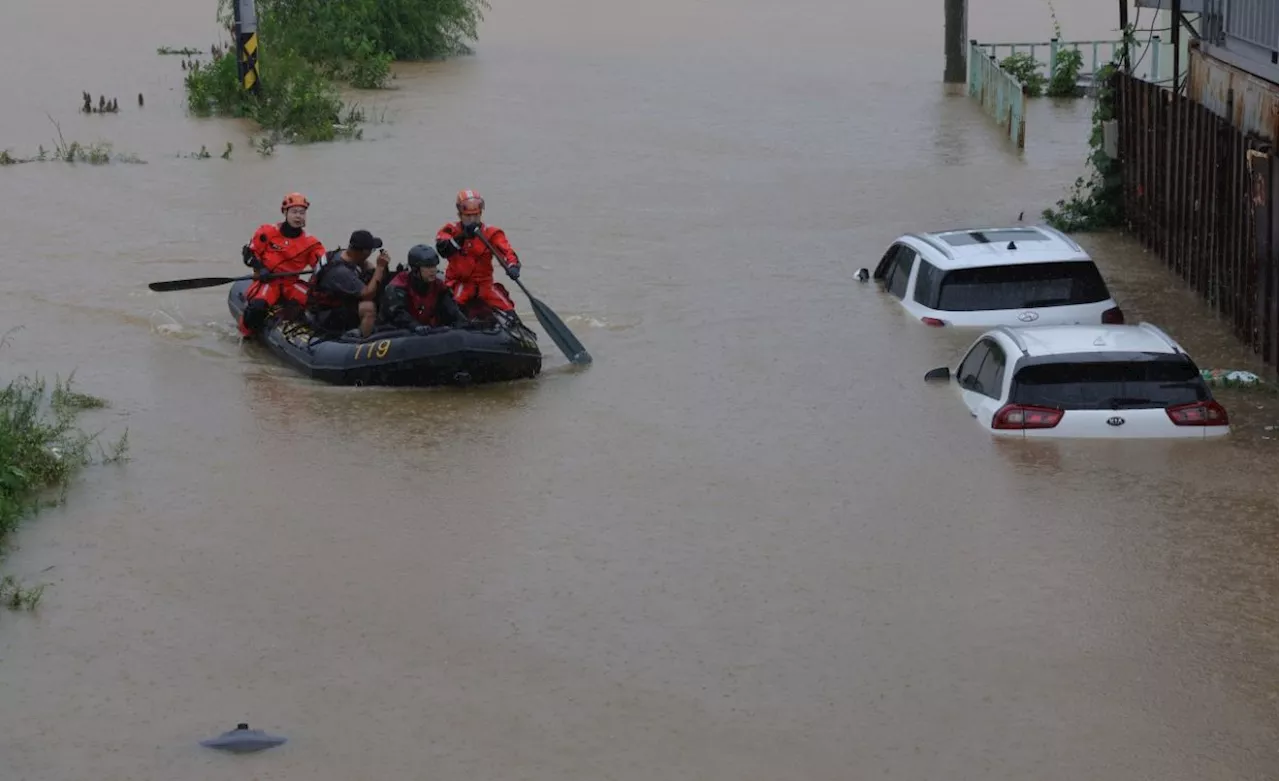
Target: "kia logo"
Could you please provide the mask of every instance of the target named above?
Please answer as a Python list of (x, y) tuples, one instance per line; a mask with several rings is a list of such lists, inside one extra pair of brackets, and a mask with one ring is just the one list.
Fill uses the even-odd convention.
[(1120, 426), (1125, 423), (1125, 419), (1121, 417), (1115, 416), (1117, 417), (1112, 417), (1107, 420), (1107, 424), (1114, 427)]
[(1023, 322), (1031, 322), (1037, 320), (1039, 316), (1036, 312), (1028, 311), (1020, 314), (1016, 317)]

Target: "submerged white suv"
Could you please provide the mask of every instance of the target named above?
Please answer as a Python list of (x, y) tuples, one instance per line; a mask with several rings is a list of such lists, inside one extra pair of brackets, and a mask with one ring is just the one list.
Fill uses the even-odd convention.
[[(1125, 319), (1092, 259), (1078, 244), (1059, 231), (1044, 225), (956, 230), (902, 235), (894, 241), (871, 275), (908, 311), (926, 325), (988, 328), (998, 325), (1122, 324)], [(865, 281), (868, 276), (864, 268), (857, 276)]]
[(1230, 433), (1227, 411), (1215, 400), (1193, 359), (1162, 330), (1146, 322), (1135, 325), (998, 327), (980, 335), (953, 371), (945, 366), (927, 372), (925, 380), (954, 379), (954, 387), (981, 426), (995, 436), (1075, 438), (1209, 438)]

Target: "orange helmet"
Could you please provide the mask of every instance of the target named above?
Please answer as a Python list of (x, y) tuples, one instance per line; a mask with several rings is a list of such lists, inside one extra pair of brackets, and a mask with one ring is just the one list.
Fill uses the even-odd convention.
[(301, 193), (295, 192), (286, 195), (282, 202), (281, 211), (284, 212), (293, 207), (300, 207), (304, 209), (309, 209), (310, 204), (306, 197)]
[(469, 189), (464, 189), (457, 193), (455, 204), (459, 215), (477, 215), (482, 213), (485, 205), (484, 200), (477, 191)]

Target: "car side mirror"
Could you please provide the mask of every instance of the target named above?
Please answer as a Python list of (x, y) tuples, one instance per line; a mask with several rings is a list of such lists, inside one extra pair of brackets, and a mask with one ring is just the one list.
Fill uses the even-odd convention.
[(870, 274), (868, 269), (864, 267), (859, 269), (856, 274), (856, 279), (860, 282), (867, 282), (870, 277)]
[(928, 371), (924, 377), (925, 381), (942, 380), (949, 380), (951, 375), (949, 367), (943, 366)]

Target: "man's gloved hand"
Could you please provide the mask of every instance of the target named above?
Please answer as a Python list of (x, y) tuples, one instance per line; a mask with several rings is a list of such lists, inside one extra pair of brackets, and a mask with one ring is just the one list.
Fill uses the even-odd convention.
[(481, 231), (482, 223), (478, 222), (463, 225), (463, 232), (465, 236), (473, 236), (478, 235)]
[(258, 264), (258, 260), (249, 245), (245, 244), (242, 248), (242, 258), (244, 265), (251, 268)]
[(520, 275), (521, 266), (518, 262), (516, 263), (507, 264), (506, 272), (509, 278), (516, 281)]
[(437, 253), (440, 257), (447, 258), (451, 257), (460, 251), (460, 243), (455, 239), (441, 239), (436, 242), (436, 249)]

